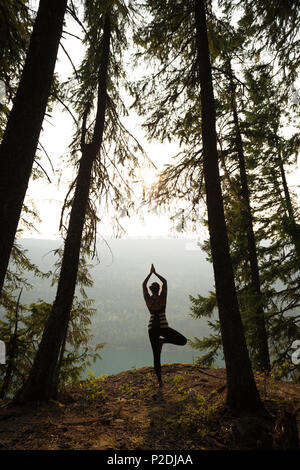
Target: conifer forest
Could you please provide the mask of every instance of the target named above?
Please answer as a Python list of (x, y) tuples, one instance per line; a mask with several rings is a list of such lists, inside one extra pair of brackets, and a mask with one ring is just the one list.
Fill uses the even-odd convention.
[[(88, 449), (164, 450), (299, 449), (300, 409), (300, 83), (300, 9), (298, 0), (0, 0), (0, 444), (0, 449)], [(140, 313), (148, 348), (154, 356), (154, 367), (121, 372), (119, 389), (113, 388), (117, 376), (83, 378), (91, 365), (100, 360), (108, 339), (103, 334), (98, 342), (94, 325), (119, 315), (117, 337), (129, 338), (129, 324), (123, 311), (140, 309), (131, 299), (130, 286), (135, 285), (147, 312), (151, 313), (148, 342), (148, 316)], [(160, 239), (164, 224), (168, 224), (163, 246), (173, 246), (171, 238), (195, 237), (206, 264), (199, 264), (200, 277), (206, 280), (208, 265), (213, 275), (210, 289), (188, 287), (189, 258), (167, 248), (164, 257), (183, 263), (165, 272), (155, 249), (143, 257), (137, 240), (117, 266), (118, 287), (102, 273), (95, 284), (93, 265), (104, 263), (98, 244), (103, 242), (113, 261), (114, 249), (107, 238), (135, 237), (145, 221), (149, 221), (149, 237)], [(162, 316), (156, 352), (150, 323), (165, 312), (167, 280), (169, 293), (181, 307), (180, 331), (184, 333), (186, 317), (193, 318), (193, 336), (175, 341), (163, 335)], [(162, 365), (162, 380), (157, 360), (168, 342), (195, 349), (195, 364)], [(22, 239), (54, 237), (61, 241), (51, 252), (52, 265), (47, 267), (33, 259)], [(24, 419), (40, 423), (40, 437), (18, 442), (19, 431), (26, 429)], [(43, 419), (58, 419), (52, 407), (65, 407), (49, 439)], [(85, 414), (85, 442), (76, 435), (76, 422)], [(11, 419), (9, 413), (17, 413), (13, 423), (15, 442), (1, 424)], [(106, 297), (93, 302), (89, 292), (100, 290), (102, 281), (106, 286)], [(158, 296), (153, 283), (147, 291), (147, 283), (152, 274), (162, 287)], [(180, 286), (184, 289), (189, 309), (182, 311)], [(156, 428), (168, 422), (164, 440)], [(156, 314), (154, 299), (159, 299), (161, 310)], [(143, 406), (149, 411), (149, 427), (145, 428), (147, 420)], [(110, 313), (98, 321), (106, 307)], [(166, 308), (170, 328), (174, 323)], [(207, 375), (206, 392), (201, 381)], [(95, 425), (95, 412), (102, 424)], [(130, 328), (139, 329), (139, 319)], [(63, 422), (67, 431), (61, 437)], [(24, 301), (29, 291), (31, 302)]]

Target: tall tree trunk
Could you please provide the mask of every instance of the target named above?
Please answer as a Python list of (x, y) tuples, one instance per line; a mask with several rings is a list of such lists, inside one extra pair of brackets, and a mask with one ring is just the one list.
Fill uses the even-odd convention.
[(236, 93), (230, 61), (229, 60), (228, 67), (231, 96), (231, 102), (234, 125), (236, 142), (236, 147), (238, 156), (241, 188), (242, 206), (242, 218), (246, 225), (247, 243), (248, 252), (251, 276), (251, 286), (254, 297), (254, 318), (252, 318), (254, 324), (254, 328), (257, 333), (258, 366), (261, 371), (270, 372), (270, 361), (268, 343), (263, 306), (260, 280), (255, 237), (253, 227), (253, 223), (248, 184), (248, 180), (245, 163), (243, 144), (240, 129), (235, 97)]
[(56, 373), (59, 354), (67, 331), (76, 284), (82, 236), (89, 194), (92, 167), (101, 146), (104, 128), (106, 101), (106, 85), (109, 59), (110, 39), (110, 16), (106, 13), (102, 45), (102, 52), (98, 74), (98, 99), (96, 119), (92, 142), (82, 145), (82, 153), (75, 191), (65, 243), (61, 269), (55, 301), (49, 318), (27, 382), (23, 388), (16, 396), (16, 400), (20, 402), (51, 399), (56, 394), (55, 386), (57, 382)]
[(257, 390), (252, 371), (239, 310), (229, 249), (225, 220), (218, 164), (218, 157), (216, 139), (216, 121), (211, 69), (206, 22), (204, 0), (195, 0), (195, 14), (198, 61), (201, 90), (202, 130), (204, 165), (204, 172), (210, 241), (220, 322), (227, 377), (227, 403), (231, 408), (243, 411), (257, 411), (263, 407)]
[(36, 150), (52, 82), (59, 43), (61, 38), (64, 16), (68, 0), (40, 0), (39, 8), (36, 17), (23, 71), (14, 102), (0, 148), (0, 295), (2, 289), (7, 268), (19, 220), (22, 207), (33, 165)]
[(57, 400), (59, 384), (60, 374), (61, 369), (63, 361), (65, 351), (66, 347), (67, 339), (68, 327), (65, 331), (65, 333), (59, 353), (58, 359), (55, 372), (54, 374), (53, 383), (53, 390), (52, 399)]

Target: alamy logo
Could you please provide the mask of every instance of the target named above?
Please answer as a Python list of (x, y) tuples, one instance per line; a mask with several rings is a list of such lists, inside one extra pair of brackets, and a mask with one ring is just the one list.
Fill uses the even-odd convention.
[(296, 365), (300, 364), (300, 340), (296, 340), (292, 343), (291, 347), (294, 349), (296, 349), (292, 354), (291, 358), (294, 365)]
[(5, 364), (6, 362), (6, 349), (5, 344), (4, 342), (0, 340), (0, 364)]

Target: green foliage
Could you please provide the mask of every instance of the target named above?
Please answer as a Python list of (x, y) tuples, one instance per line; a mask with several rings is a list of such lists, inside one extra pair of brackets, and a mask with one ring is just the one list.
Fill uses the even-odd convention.
[[(287, 126), (294, 122), (298, 111), (292, 106), (289, 89), (281, 79), (274, 78), (274, 66), (258, 60), (244, 30), (240, 29), (240, 38), (246, 42), (235, 43), (233, 49), (224, 43), (215, 57), (215, 90), (217, 94), (217, 121), (219, 130), (220, 164), (225, 215), (236, 284), (241, 312), (249, 350), (254, 368), (259, 366), (257, 327), (258, 311), (264, 311), (266, 320), (273, 367), (286, 363), (291, 350), (291, 344), (297, 338), (299, 298), (299, 242), (298, 237), (299, 211), (295, 197), (287, 186), (285, 174), (287, 168), (295, 164), (295, 156), (299, 152), (297, 131), (289, 138), (285, 137)], [(232, 115), (233, 105), (237, 111), (246, 167), (262, 294), (259, 297), (253, 286), (252, 275), (249, 259), (247, 208), (243, 200), (237, 148), (236, 125)], [(213, 320), (210, 324), (213, 334), (208, 338), (197, 339), (189, 344), (206, 353), (199, 359), (199, 363), (211, 366), (216, 358), (221, 346), (219, 324)], [(207, 297), (191, 297), (191, 313), (194, 318), (212, 317), (216, 304), (214, 292)], [(235, 64), (238, 57), (241, 67), (234, 67), (233, 79), (235, 92), (233, 96), (228, 77), (228, 60), (232, 59)], [(292, 369), (285, 366), (285, 377), (292, 378)], [(210, 259), (210, 248), (207, 242), (202, 244)], [(226, 23), (223, 18), (220, 22), (222, 28)]]
[(202, 339), (194, 338), (194, 341), (189, 340), (189, 344), (196, 349), (204, 352), (204, 354), (196, 358), (195, 363), (199, 365), (209, 367), (213, 367), (219, 355), (222, 350), (222, 343), (221, 336), (219, 332), (219, 323), (210, 323), (211, 330), (217, 330), (218, 333), (214, 335), (212, 334), (208, 337), (203, 337)]
[(35, 264), (31, 262), (27, 255), (27, 251), (20, 244), (15, 241), (12, 249), (10, 261), (0, 299), (0, 339), (6, 343), (6, 366), (1, 364), (0, 375), (0, 395), (4, 396), (8, 394), (12, 393), (22, 385), (29, 369), (36, 350), (36, 343), (31, 340), (37, 334), (41, 334), (45, 318), (43, 314), (34, 316), (30, 321), (30, 307), (22, 303), (22, 295), (23, 289), (29, 290), (34, 287), (28, 280), (28, 273), (36, 278), (47, 279), (51, 273), (43, 273)]
[(172, 386), (174, 393), (178, 399), (178, 396), (180, 400), (184, 400), (187, 394), (185, 382), (185, 378), (183, 375), (179, 374), (172, 377), (167, 377), (165, 378), (165, 382), (170, 384)]
[[(96, 255), (96, 246), (97, 224), (105, 217), (110, 217), (112, 225), (117, 235), (124, 233), (122, 225), (122, 217), (128, 216), (135, 204), (135, 195), (133, 194), (132, 181), (137, 178), (136, 173), (137, 168), (144, 162), (146, 166), (151, 165), (151, 161), (146, 161), (146, 156), (140, 144), (124, 126), (123, 120), (128, 114), (128, 110), (122, 99), (123, 93), (129, 85), (123, 58), (128, 48), (128, 39), (132, 33), (135, 23), (135, 12), (130, 3), (122, 1), (103, 1), (105, 2), (85, 1), (82, 19), (72, 2), (68, 12), (84, 29), (85, 54), (82, 62), (74, 75), (61, 87), (64, 99), (70, 109), (75, 112), (77, 124), (69, 149), (67, 164), (77, 167), (80, 159), (83, 146), (91, 143), (96, 115), (98, 92), (101, 80), (98, 79), (100, 61), (103, 44), (102, 40), (105, 14), (109, 14), (111, 27), (110, 48), (104, 132), (100, 150), (96, 159), (93, 164), (89, 197), (83, 234), (82, 251), (91, 256)], [(60, 227), (64, 235), (66, 232), (66, 220), (73, 201), (75, 181), (73, 181), (66, 196), (62, 211)]]
[(188, 403), (184, 406), (182, 413), (181, 412), (177, 422), (181, 430), (186, 434), (196, 434), (200, 437), (204, 437), (208, 433), (209, 427), (216, 419), (216, 412), (218, 408), (218, 403), (211, 405), (208, 404), (204, 396), (200, 394), (197, 394), (196, 404)]
[(139, 114), (146, 116), (143, 124), (149, 139), (155, 138), (161, 141), (177, 142), (181, 147), (180, 152), (174, 156), (174, 162), (167, 165), (161, 173), (158, 181), (149, 197), (149, 201), (155, 209), (159, 206), (163, 209), (171, 210), (171, 219), (178, 233), (190, 229), (189, 225), (196, 228), (199, 217), (199, 200), (204, 200), (204, 190), (202, 166), (201, 127), (199, 108), (199, 100), (200, 88), (197, 73), (197, 60), (193, 12), (194, 6), (192, 2), (179, 1), (159, 2), (152, 0), (142, 2), (144, 21), (135, 33), (134, 39), (138, 49), (136, 56), (137, 63), (148, 64), (147, 73), (130, 88), (134, 99), (133, 105)]
[(136, 394), (136, 390), (130, 385), (126, 383), (119, 385), (119, 390), (122, 397), (128, 399), (129, 399), (133, 398)]
[(271, 376), (276, 380), (288, 379), (291, 380), (296, 383), (300, 383), (300, 373), (299, 366), (295, 364), (294, 364), (289, 360), (284, 361), (284, 357), (286, 357), (284, 354), (283, 358), (274, 362)]
[(29, 42), (33, 19), (28, 0), (2, 0), (0, 10), (0, 80), (1, 84), (0, 115), (0, 139), (4, 130), (9, 112), (10, 106), (15, 95), (17, 87)]
[(105, 392), (101, 384), (106, 380), (106, 376), (100, 376), (96, 377), (92, 371), (88, 371), (88, 378), (84, 381), (79, 383), (80, 393), (82, 397), (85, 401), (91, 402), (97, 400), (105, 398)]
[(94, 313), (94, 310), (90, 306), (90, 300), (83, 300), (79, 301), (76, 297), (74, 297), (70, 320), (67, 335), (67, 343), (63, 358), (62, 365), (60, 372), (59, 383), (59, 387), (64, 387), (69, 382), (78, 381), (87, 367), (91, 365), (91, 362), (95, 363), (97, 359), (101, 359), (99, 352), (104, 346), (104, 344), (98, 344), (93, 347), (90, 344), (91, 340), (93, 336), (90, 333), (91, 317)]
[(214, 314), (214, 310), (217, 306), (217, 303), (216, 296), (215, 292), (210, 291), (208, 297), (204, 297), (199, 294), (196, 298), (192, 296), (189, 296), (191, 303), (191, 315), (195, 318), (199, 318), (204, 316), (206, 317), (210, 317)]
[(261, 387), (261, 393), (264, 397), (269, 398), (271, 398), (278, 389), (278, 386), (273, 379), (275, 378), (274, 368), (272, 372), (269, 377), (268, 375), (262, 372), (256, 371), (254, 372), (254, 376), (256, 381)]
[(178, 374), (173, 377), (166, 377), (165, 380), (166, 383), (170, 383), (172, 385), (176, 388), (181, 387), (181, 386), (185, 379), (182, 374)]
[(251, 0), (240, 0), (233, 2), (226, 0), (219, 2), (226, 8), (227, 13), (236, 8), (241, 9), (241, 15), (239, 23), (240, 28), (244, 30), (249, 42), (254, 46), (257, 54), (265, 55), (266, 46), (269, 51), (273, 53), (273, 60), (279, 61), (280, 67), (278, 71), (284, 79), (286, 86), (290, 86), (296, 78), (299, 67), (299, 25), (300, 21), (299, 6), (297, 0), (291, 0), (287, 2), (279, 2), (276, 0), (271, 0), (267, 2), (254, 2)]
[(17, 304), (17, 294), (22, 289), (31, 290), (33, 286), (28, 280), (28, 274), (35, 276), (36, 278), (45, 279), (49, 278), (51, 274), (50, 272), (45, 273), (40, 270), (37, 265), (31, 262), (27, 254), (27, 251), (16, 241), (15, 241), (12, 249), (10, 261), (6, 275), (4, 287), (3, 287), (0, 298), (0, 307), (2, 311), (7, 310), (10, 312), (14, 312)]
[[(23, 306), (17, 320), (16, 349), (13, 359), (13, 371), (9, 386), (5, 393), (11, 395), (21, 388), (25, 381), (31, 368), (45, 325), (47, 319), (51, 311), (52, 305), (41, 300), (40, 302), (32, 304), (28, 307)], [(77, 382), (91, 361), (101, 358), (98, 351), (104, 346), (102, 344), (95, 346), (93, 350), (89, 345), (91, 338), (89, 331), (91, 310), (86, 306), (84, 302), (74, 298), (67, 338), (67, 346), (65, 351), (60, 374), (60, 387), (64, 387), (68, 383)], [(15, 326), (15, 312), (11, 312), (7, 311), (4, 316), (0, 321), (0, 335), (3, 341), (9, 346), (13, 337), (13, 333)], [(0, 384), (4, 384), (3, 383), (7, 366), (1, 366), (0, 377)], [(7, 349), (7, 363), (9, 362), (11, 351), (9, 347)]]
[(148, 372), (146, 376), (147, 378), (144, 385), (138, 389), (138, 395), (141, 400), (143, 400), (145, 395), (148, 391), (153, 389), (154, 386), (155, 388), (156, 382), (156, 378), (154, 378), (154, 375)]
[[(47, 278), (52, 274), (52, 285), (57, 282), (56, 270), (60, 268), (62, 249), (55, 250), (56, 260), (54, 273), (49, 272), (45, 274), (40, 272), (36, 265), (30, 263), (23, 249), (15, 244), (12, 256), (16, 266), (16, 272), (8, 272), (4, 291), (1, 299), (3, 312), (0, 321), (0, 337), (8, 345), (7, 352), (7, 364), (12, 364), (12, 373), (5, 394), (12, 395), (22, 387), (29, 373), (49, 315), (53, 305), (42, 300), (26, 306), (16, 300), (15, 292), (20, 286), (31, 287), (24, 277), (24, 270), (26, 269), (36, 276)], [(99, 352), (105, 344), (98, 344), (93, 347), (89, 346), (93, 336), (90, 334), (91, 316), (96, 312), (92, 307), (92, 300), (87, 297), (84, 287), (91, 287), (93, 283), (89, 273), (89, 268), (84, 258), (80, 259), (77, 283), (82, 298), (74, 296), (66, 340), (66, 344), (59, 379), (59, 385), (62, 389), (67, 383), (78, 381), (87, 367), (101, 357)], [(7, 366), (1, 366), (0, 377), (0, 390), (6, 376)], [(15, 343), (14, 352), (9, 345)]]

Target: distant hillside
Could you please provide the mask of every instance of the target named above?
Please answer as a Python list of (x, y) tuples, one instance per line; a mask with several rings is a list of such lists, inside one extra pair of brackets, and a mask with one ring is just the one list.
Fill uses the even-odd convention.
[[(95, 342), (107, 342), (109, 346), (118, 347), (148, 347), (148, 339), (145, 333), (148, 321), (148, 313), (143, 300), (141, 284), (149, 271), (151, 263), (155, 264), (156, 270), (168, 279), (168, 293), (167, 316), (170, 326), (183, 332), (187, 337), (202, 336), (208, 334), (208, 328), (205, 321), (192, 319), (189, 314), (190, 303), (188, 295), (207, 294), (213, 287), (213, 275), (212, 266), (206, 261), (204, 253), (197, 247), (195, 242), (189, 239), (109, 239), (98, 244), (98, 252), (100, 263), (95, 262), (91, 272), (94, 282), (93, 288), (87, 290), (89, 297), (95, 300), (94, 307), (98, 310), (93, 319), (93, 331), (95, 338)], [(39, 266), (41, 270), (46, 271), (53, 268), (54, 259), (52, 251), (63, 244), (60, 240), (21, 239), (21, 243), (27, 249), (30, 259)], [(51, 288), (49, 280), (34, 279), (30, 277), (35, 289), (24, 293), (22, 298), (23, 302), (28, 303), (43, 299), (49, 302), (53, 301), (55, 293), (55, 288)]]

